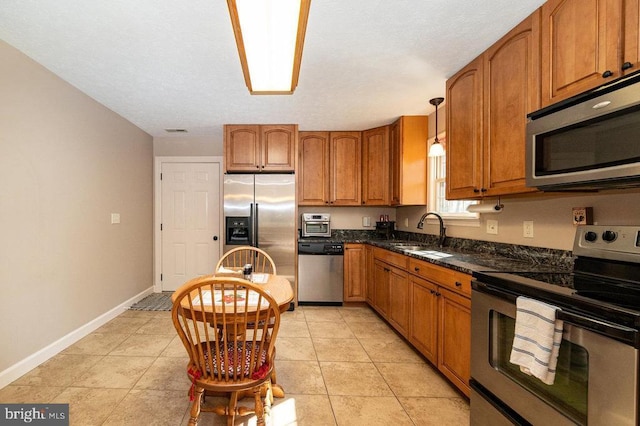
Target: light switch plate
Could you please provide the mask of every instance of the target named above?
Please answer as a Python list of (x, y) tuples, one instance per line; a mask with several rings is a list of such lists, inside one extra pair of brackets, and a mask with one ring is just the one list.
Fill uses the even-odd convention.
[(111, 224), (119, 224), (120, 222), (120, 214), (118, 213), (111, 213)]

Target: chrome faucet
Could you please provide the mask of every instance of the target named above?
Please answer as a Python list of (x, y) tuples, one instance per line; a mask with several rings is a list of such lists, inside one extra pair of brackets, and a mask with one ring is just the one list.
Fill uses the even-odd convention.
[(439, 247), (443, 247), (446, 237), (444, 223), (442, 217), (438, 213), (432, 212), (428, 212), (423, 214), (417, 226), (418, 229), (423, 229), (425, 220), (429, 215), (436, 216), (439, 221)]

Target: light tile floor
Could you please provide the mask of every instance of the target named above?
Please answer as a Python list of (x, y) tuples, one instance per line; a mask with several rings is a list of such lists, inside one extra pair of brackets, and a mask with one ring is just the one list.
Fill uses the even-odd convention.
[[(277, 343), (277, 378), (287, 396), (274, 402), (268, 424), (275, 426), (290, 425), (311, 426), (334, 425), (346, 426), (363, 425), (469, 425), (469, 402), (368, 307), (300, 307), (284, 314)], [(168, 312), (127, 311), (110, 322), (4, 388), (0, 390), (0, 403), (70, 403), (71, 425), (187, 425), (189, 400), (187, 394), (190, 385), (185, 372), (186, 352), (175, 332)], [(225, 425), (226, 420), (211, 413), (202, 413), (200, 425)], [(236, 425), (255, 425), (255, 417), (236, 419)]]

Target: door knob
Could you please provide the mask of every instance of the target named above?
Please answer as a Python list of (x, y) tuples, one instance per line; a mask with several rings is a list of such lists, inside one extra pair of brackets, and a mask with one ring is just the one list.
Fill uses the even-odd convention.
[(218, 240), (218, 236), (213, 236), (213, 241), (217, 241)]

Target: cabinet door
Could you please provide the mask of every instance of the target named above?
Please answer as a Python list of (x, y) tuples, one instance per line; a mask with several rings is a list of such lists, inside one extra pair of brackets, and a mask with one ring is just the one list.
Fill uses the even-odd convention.
[(637, 71), (640, 67), (640, 0), (625, 0), (624, 20), (625, 24), (624, 49), (623, 63), (621, 68), (625, 74)]
[(389, 145), (389, 126), (384, 126), (362, 132), (362, 205), (389, 205), (389, 179), (390, 175), (389, 168), (389, 160), (390, 156)]
[(400, 183), (401, 167), (401, 145), (400, 141), (401, 133), (401, 122), (399, 118), (398, 120), (389, 126), (389, 165), (390, 163), (389, 178), (390, 204), (395, 206), (400, 204), (401, 194)]
[(227, 172), (247, 172), (254, 173), (260, 170), (260, 125), (225, 125), (225, 168)]
[(482, 72), (483, 62), (481, 56), (469, 64), (448, 80), (446, 85), (447, 137), (446, 147), (447, 163), (446, 188), (447, 192), (447, 199), (470, 199), (482, 196), (482, 170), (481, 166), (482, 158), (482, 106), (483, 86)]
[(546, 106), (612, 80), (621, 75), (621, 43), (623, 35), (622, 10), (623, 0), (550, 0), (542, 5), (542, 105)]
[(295, 157), (297, 145), (297, 126), (293, 125), (260, 125), (261, 141), (261, 171), (278, 172), (295, 172)]
[(491, 196), (535, 191), (535, 188), (526, 188), (525, 177), (526, 114), (540, 108), (539, 49), (539, 11), (536, 11), (484, 53), (484, 113), (483, 120), (485, 133), (483, 140), (483, 187), (487, 189), (484, 195)]
[(298, 183), (298, 201), (299, 205), (308, 206), (327, 205), (329, 201), (329, 132), (299, 132), (299, 160)]
[(346, 244), (344, 252), (344, 302), (358, 302), (365, 301), (366, 265), (366, 256), (364, 244)]
[(403, 116), (390, 126), (390, 146), (391, 154), (390, 158), (391, 170), (391, 205), (425, 205), (427, 201), (427, 146), (425, 142), (428, 138), (428, 116)]
[(365, 285), (366, 300), (372, 307), (374, 304), (375, 294), (374, 271), (374, 252), (373, 247), (367, 244), (365, 247), (366, 264)]
[(389, 276), (389, 305), (388, 320), (402, 335), (407, 336), (409, 328), (409, 309), (410, 305), (409, 298), (409, 287), (408, 274), (404, 271), (389, 266), (388, 278)]
[(383, 317), (387, 318), (389, 306), (389, 275), (390, 269), (385, 263), (375, 260), (374, 263), (374, 270), (373, 277), (374, 283), (373, 306)]
[(438, 290), (440, 294), (439, 301), (440, 308), (439, 325), (440, 338), (438, 360), (438, 369), (464, 393), (469, 397), (470, 361), (471, 331), (471, 303), (470, 299), (439, 287)]
[(352, 206), (361, 204), (361, 132), (330, 132), (330, 197), (329, 201), (331, 205), (340, 206)]
[(437, 290), (437, 286), (430, 282), (411, 275), (410, 280), (410, 329), (408, 337), (410, 342), (430, 361), (437, 366), (438, 305)]

